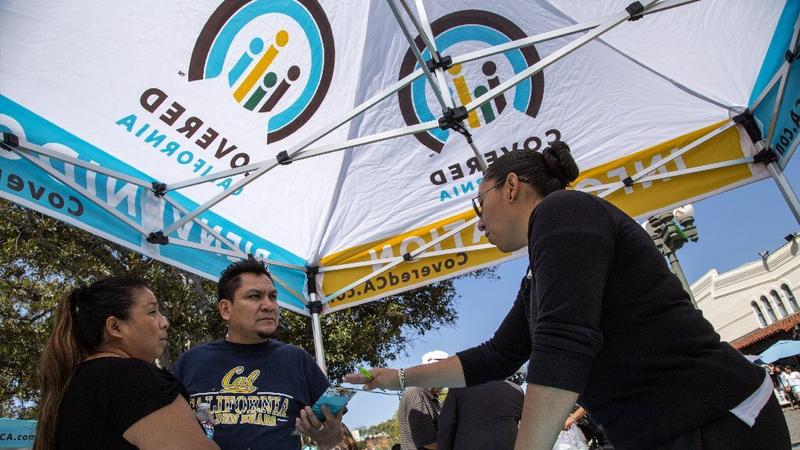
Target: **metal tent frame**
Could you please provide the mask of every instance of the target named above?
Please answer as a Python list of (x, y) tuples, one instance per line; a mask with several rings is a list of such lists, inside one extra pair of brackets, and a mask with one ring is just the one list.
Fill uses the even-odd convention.
[[(422, 0), (415, 0), (418, 19), (405, 0), (386, 0), (420, 67), (275, 157), (243, 166), (169, 184), (134, 177), (38, 146), (20, 146), (16, 136), (4, 133), (1, 147), (17, 154), (34, 164), (140, 234), (144, 244), (181, 246), (236, 258), (247, 258), (247, 254), (201, 219), (201, 215), (237, 191), (278, 167), (292, 162), (438, 128), (454, 130), (462, 135), (473, 151), (482, 170), (486, 170), (486, 161), (463, 123), (469, 113), (617, 26), (649, 15), (692, 3), (699, 0), (651, 0), (633, 2), (623, 11), (592, 21), (576, 24), (511, 42), (456, 56), (443, 56), (438, 52)], [(621, 189), (658, 180), (703, 172), (735, 165), (764, 163), (799, 224), (800, 202), (785, 177), (774, 151), (767, 146), (775, 132), (775, 124), (793, 61), (789, 57), (762, 91), (752, 108), (759, 106), (777, 84), (778, 94), (766, 140), (761, 134), (749, 110), (742, 112), (691, 143), (621, 181), (582, 189), (605, 198)], [(321, 322), (324, 304), (352, 288), (405, 262), (460, 252), (493, 248), (490, 243), (449, 250), (430, 250), (438, 244), (477, 222), (477, 217), (463, 223), (414, 251), (398, 257), (322, 267), (296, 265), (266, 258), (266, 263), (305, 273), (307, 278), (307, 297), (296, 291), (274, 274), (272, 279), (307, 306), (311, 317), (316, 360), (321, 368), (326, 371)], [(436, 120), (356, 138), (335, 144), (312, 146), (324, 137), (422, 76), (426, 78), (442, 110), (442, 116)], [(457, 106), (446, 85), (445, 72), (451, 65), (465, 63), (511, 50), (580, 33), (584, 34), (465, 105)], [(164, 202), (184, 215), (165, 228), (154, 230), (136, 223), (92, 192), (82, 187), (46, 163), (47, 157), (141, 187), (148, 193), (147, 202), (154, 205)], [(737, 125), (748, 133), (759, 152), (754, 156), (686, 169), (669, 171), (665, 165)], [(249, 174), (193, 210), (186, 209), (168, 196), (171, 192), (241, 174)], [(367, 275), (334, 292), (325, 295), (319, 293), (317, 276), (322, 273), (377, 264), (381, 266)], [(191, 222), (196, 224), (220, 242), (218, 246), (190, 242), (172, 234)], [(796, 55), (800, 30), (800, 20), (795, 25), (789, 52)], [(426, 61), (416, 44), (412, 30), (420, 37), (432, 59)]]

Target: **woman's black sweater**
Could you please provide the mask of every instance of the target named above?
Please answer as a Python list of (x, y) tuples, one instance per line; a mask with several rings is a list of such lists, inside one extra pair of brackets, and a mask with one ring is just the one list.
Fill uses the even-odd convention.
[(701, 312), (694, 308), (678, 279), (668, 269), (664, 259), (642, 226), (607, 201), (578, 191), (559, 191), (549, 195), (534, 209), (529, 222), (529, 257), (533, 277), (525, 277), (514, 305), (491, 340), (479, 346), (458, 353), (468, 386), (508, 376), (529, 358), (527, 382), (575, 392), (594, 421), (603, 425), (611, 442), (620, 450), (651, 448), (727, 413), (754, 392), (764, 379), (764, 372), (719, 338)]

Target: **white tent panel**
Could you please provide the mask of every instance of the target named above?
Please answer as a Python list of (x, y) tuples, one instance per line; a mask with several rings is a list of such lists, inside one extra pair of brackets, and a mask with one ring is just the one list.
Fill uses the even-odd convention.
[[(256, 2), (232, 15), (216, 36), (203, 72), (198, 79), (192, 79), (193, 50), (200, 47), (200, 34), (219, 2), (201, 2), (140, 2), (130, 9), (106, 2), (64, 2), (43, 8), (32, 2), (7, 2), (3, 9), (3, 64), (9, 71), (3, 74), (3, 95), (118, 158), (121, 162), (144, 172), (151, 180), (172, 183), (264, 160), (300, 142), (305, 136), (297, 132), (271, 142), (267, 131), (285, 103), (290, 105), (306, 92), (290, 88), (271, 112), (259, 114), (247, 108), (247, 99), (235, 100), (237, 84), (228, 86), (239, 61), (257, 49), (271, 46), (281, 31), (287, 32), (289, 41), (266, 70), (276, 74), (276, 83), (287, 80), (303, 86), (320, 64), (311, 64), (310, 43), (299, 23), (281, 11), (271, 11), (266, 2)], [(331, 194), (339, 174), (341, 153), (276, 168), (269, 175), (211, 209), (246, 230), (267, 237), (295, 255), (309, 255), (318, 230), (320, 213), (331, 208)], [(357, 2), (341, 3), (325, 11), (337, 45), (326, 97), (302, 127), (305, 131), (321, 128), (352, 105), (363, 34), (353, 24), (351, 8), (361, 8)], [(244, 177), (238, 175), (180, 191), (199, 205)], [(319, 143), (345, 140), (348, 127), (344, 125)], [(287, 74), (292, 67), (300, 67), (300, 76), (293, 82)], [(276, 207), (284, 202), (293, 205), (291, 215)], [(214, 66), (214, 57), (221, 57), (221, 67)]]
[[(729, 110), (695, 96), (601, 42), (592, 42), (547, 69), (532, 82), (524, 83), (489, 104), (490, 121), (480, 109), (468, 121), (476, 143), (490, 160), (514, 148), (541, 149), (558, 136), (569, 143), (581, 168), (588, 169), (729, 118)], [(337, 252), (352, 245), (375, 241), (412, 228), (423, 216), (434, 222), (470, 209), (470, 199), (482, 179), (466, 141), (452, 131), (434, 130), (446, 140), (439, 152), (412, 136), (386, 141), (355, 152), (339, 202), (346, 214), (336, 214), (324, 242), (322, 254)], [(427, 7), (441, 53), (453, 57), (514, 39), (496, 28), (515, 25), (527, 37), (573, 24), (546, 4), (494, 5), (467, 1), (456, 4), (434, 2)], [(365, 64), (361, 100), (400, 78), (403, 61), (410, 49), (398, 27), (384, 23), (391, 14), (387, 5), (379, 2), (372, 6), (371, 14), (381, 26), (370, 26), (366, 61), (377, 60), (384, 64), (381, 76), (374, 76), (378, 64)], [(448, 74), (449, 86), (458, 104), (475, 98), (474, 89), (491, 84), (484, 70), (486, 63), (497, 67), (493, 76), (502, 81), (515, 74), (514, 63), (525, 58), (519, 50), (464, 64), (458, 74)], [(359, 127), (362, 134), (371, 134), (391, 126), (404, 126), (404, 101), (395, 96), (395, 102), (367, 112)], [(426, 101), (413, 104), (426, 110), (421, 122), (439, 117), (441, 108), (423, 78), (412, 84), (411, 92), (425, 95)], [(541, 58), (550, 54), (574, 39), (573, 35), (527, 48)], [(619, 26), (633, 33), (646, 29), (655, 34), (650, 18), (678, 14), (678, 9)], [(531, 95), (537, 103), (534, 117), (527, 113), (524, 90), (534, 84)], [(662, 42), (650, 49), (657, 53), (670, 46), (670, 42)], [(467, 86), (468, 96), (460, 98), (459, 86)], [(657, 29), (661, 36), (670, 34), (670, 29)], [(356, 208), (348, 205), (375, 205), (370, 208)], [(499, 114), (499, 99), (505, 106)]]
[[(786, 0), (751, 1), (747, 0), (727, 0), (723, 1), (700, 1), (679, 7), (670, 12), (651, 15), (638, 21), (638, 26), (618, 27), (605, 35), (600, 39), (623, 54), (680, 86), (721, 105), (746, 107), (754, 84)], [(617, 0), (597, 2), (575, 2), (567, 0), (551, 0), (552, 4), (572, 20), (579, 22), (610, 14), (625, 8), (630, 2), (626, 0)]]
[[(254, 0), (143, 2), (122, 6), (99, 1), (46, 2), (10, 0), (0, 5), (0, 131), (13, 133), (28, 150), (0, 151), (0, 196), (43, 211), (141, 252), (213, 279), (232, 258), (253, 254), (273, 261), (284, 306), (305, 313), (306, 266), (321, 266), (317, 281), (323, 297), (339, 297), (328, 310), (347, 307), (510, 258), (488, 246), (476, 226), (469, 202), (482, 178), (473, 149), (454, 130), (433, 129), (329, 154), (278, 166), (276, 158), (345, 141), (437, 122), (443, 111), (425, 77), (419, 77), (360, 116), (351, 111), (413, 72), (418, 64), (388, 4), (381, 1)], [(704, 0), (626, 22), (624, 1), (464, 2), (428, 2), (420, 21), (429, 23), (441, 54), (454, 57), (582, 23), (622, 12), (619, 25), (470, 112), (464, 123), (482, 157), (490, 162), (508, 150), (539, 150), (558, 138), (569, 143), (584, 174), (575, 186), (601, 194), (635, 216), (715, 193), (768, 176), (762, 165), (751, 164), (758, 147), (730, 119), (751, 104), (754, 88), (773, 78), (778, 66), (768, 54), (781, 56), (798, 14), (783, 1)], [(445, 96), (464, 106), (543, 60), (549, 60), (594, 28), (586, 25), (579, 31), (465, 63), (442, 72)], [(153, 180), (172, 187), (162, 199), (148, 186)], [(158, 245), (147, 235), (166, 230), (170, 244)], [(243, 165), (249, 173), (216, 174)], [(51, 150), (78, 158), (62, 163)], [(188, 221), (182, 210), (198, 215), (199, 223)], [(85, 169), (86, 161), (101, 168), (101, 173)], [(215, 177), (208, 183), (190, 181), (200, 176)], [(111, 170), (133, 177), (118, 181)], [(419, 40), (424, 59), (432, 58)]]

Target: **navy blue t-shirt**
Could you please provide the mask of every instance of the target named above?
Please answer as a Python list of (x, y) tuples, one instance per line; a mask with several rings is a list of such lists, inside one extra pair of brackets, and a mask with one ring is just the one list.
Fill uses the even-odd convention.
[(190, 404), (195, 410), (200, 403), (209, 403), (217, 421), (214, 440), (224, 450), (264, 449), (279, 450), (297, 450), (300, 446), (299, 436), (292, 436), (300, 409), (315, 402), (329, 386), (329, 382), (310, 355), (300, 348), (271, 339), (259, 344), (235, 344), (223, 339), (195, 347), (184, 353), (178, 360), (173, 369), (175, 376), (184, 384), (190, 395)]

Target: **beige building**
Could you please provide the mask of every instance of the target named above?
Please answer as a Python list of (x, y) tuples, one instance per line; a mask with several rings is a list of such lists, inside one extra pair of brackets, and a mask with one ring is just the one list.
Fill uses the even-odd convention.
[(720, 274), (714, 268), (690, 286), (695, 299), (704, 316), (710, 321), (723, 340), (727, 341), (744, 353), (756, 354), (780, 339), (790, 339), (792, 330), (800, 321), (800, 235), (787, 236), (787, 243), (775, 251), (762, 253), (761, 258)]

